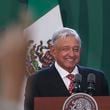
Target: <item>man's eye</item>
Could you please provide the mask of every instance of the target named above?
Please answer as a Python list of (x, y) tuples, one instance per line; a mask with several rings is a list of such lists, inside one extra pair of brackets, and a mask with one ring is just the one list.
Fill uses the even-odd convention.
[(73, 48), (73, 50), (74, 52), (78, 52), (79, 50), (79, 48)]
[(79, 52), (80, 49), (78, 48), (74, 48), (67, 47), (60, 49), (63, 51), (68, 51), (72, 50), (74, 52)]
[(63, 51), (67, 51), (71, 49), (68, 48), (62, 48)]

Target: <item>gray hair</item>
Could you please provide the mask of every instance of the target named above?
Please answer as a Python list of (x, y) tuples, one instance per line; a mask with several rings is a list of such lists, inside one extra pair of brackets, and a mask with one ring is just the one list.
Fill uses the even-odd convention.
[(59, 40), (57, 39), (62, 38), (72, 36), (78, 40), (79, 40), (80, 46), (81, 48), (81, 40), (77, 32), (73, 29), (65, 27), (62, 28), (55, 32), (54, 33), (52, 37), (52, 44), (55, 44), (56, 40)]

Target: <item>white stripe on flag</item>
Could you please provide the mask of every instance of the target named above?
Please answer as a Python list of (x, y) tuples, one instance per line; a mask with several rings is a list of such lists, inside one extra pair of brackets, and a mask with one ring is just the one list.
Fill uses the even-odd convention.
[(60, 13), (59, 6), (58, 4), (56, 7), (55, 7), (43, 16), (36, 21), (30, 26), (25, 30), (28, 30), (30, 34), (32, 39), (36, 42), (40, 42), (38, 41), (43, 40), (44, 44), (45, 42), (46, 41), (51, 38), (52, 35), (54, 31), (55, 31), (59, 28), (63, 27), (63, 26)]

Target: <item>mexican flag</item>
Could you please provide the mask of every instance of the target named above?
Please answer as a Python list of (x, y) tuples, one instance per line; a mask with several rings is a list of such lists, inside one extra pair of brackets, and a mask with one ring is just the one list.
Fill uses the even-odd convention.
[(52, 56), (50, 54), (49, 48), (51, 41), (52, 36), (55, 31), (62, 27), (63, 27), (62, 22), (60, 11), (59, 5), (57, 0), (28, 0), (28, 9), (31, 10), (33, 17), (33, 22), (30, 26), (26, 28), (26, 32), (27, 30), (30, 36), (30, 41), (29, 46), (31, 47), (29, 51), (29, 55), (27, 65), (27, 70), (29, 74), (35, 73), (38, 70), (44, 67), (50, 66), (52, 64), (53, 60)]

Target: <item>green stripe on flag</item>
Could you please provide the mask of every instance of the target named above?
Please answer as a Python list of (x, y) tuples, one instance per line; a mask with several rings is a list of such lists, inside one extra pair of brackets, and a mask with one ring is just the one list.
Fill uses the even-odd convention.
[(28, 7), (32, 12), (34, 16), (33, 17), (34, 21), (35, 20), (39, 18), (45, 14), (50, 10), (55, 7), (58, 3), (58, 1), (56, 0), (29, 0), (28, 3), (29, 3)]

